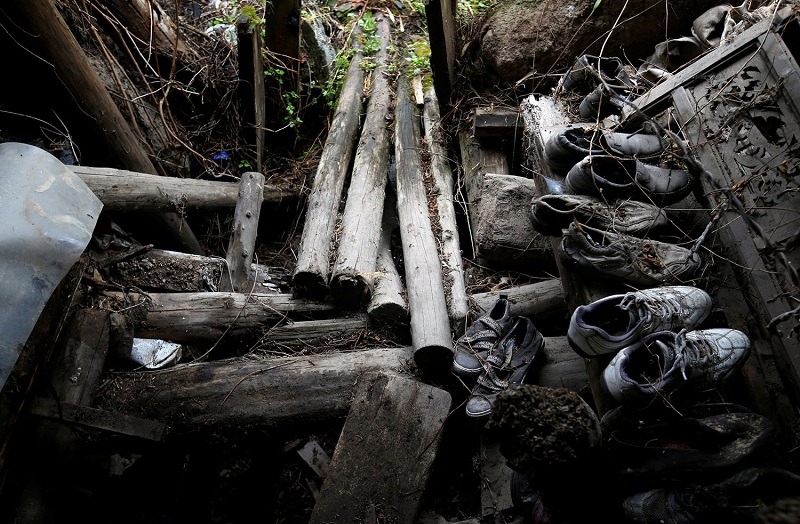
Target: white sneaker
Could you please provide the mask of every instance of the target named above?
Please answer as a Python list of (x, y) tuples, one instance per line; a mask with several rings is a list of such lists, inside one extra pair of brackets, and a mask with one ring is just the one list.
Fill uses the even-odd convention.
[(749, 355), (750, 341), (744, 333), (730, 328), (710, 329), (676, 333), (665, 331), (646, 336), (639, 342), (623, 349), (616, 355), (602, 373), (601, 384), (612, 397), (623, 403), (640, 403), (652, 400), (657, 396), (668, 395), (677, 389), (685, 386), (701, 389), (715, 386), (739, 369)]
[(682, 329), (694, 329), (706, 319), (711, 310), (712, 299), (704, 290), (690, 286), (666, 286), (609, 296), (587, 305), (577, 307), (572, 316), (568, 329), (568, 340), (572, 348), (582, 356), (591, 358), (614, 353), (625, 347), (633, 344), (645, 335), (661, 331), (676, 331)]

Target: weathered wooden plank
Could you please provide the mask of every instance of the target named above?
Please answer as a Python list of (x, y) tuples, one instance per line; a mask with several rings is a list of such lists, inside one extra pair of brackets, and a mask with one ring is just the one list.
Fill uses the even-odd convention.
[(229, 243), (226, 258), (228, 273), (223, 275), (220, 285), (220, 290), (227, 291), (249, 292), (248, 278), (255, 250), (255, 245), (263, 195), (264, 175), (256, 172), (248, 172), (243, 174), (239, 186), (239, 198), (235, 209), (232, 233)]
[(352, 59), (312, 185), (292, 283), (294, 292), (299, 295), (319, 295), (327, 292), (330, 271), (329, 264), (330, 241), (334, 237), (337, 213), (342, 197), (343, 190), (355, 144), (355, 138), (359, 128), (362, 107), (361, 96), (364, 83), (363, 71), (360, 63), (362, 58), (360, 53), (356, 53)]
[(239, 72), (238, 90), (243, 114), (242, 118), (246, 126), (243, 130), (250, 144), (254, 147), (255, 153), (256, 171), (261, 172), (263, 159), (266, 121), (266, 97), (262, 54), (261, 27), (256, 25), (251, 19), (242, 14), (237, 21), (237, 45)]
[[(142, 338), (155, 338), (178, 342), (214, 341), (226, 333), (233, 335), (247, 334), (251, 329), (262, 330), (270, 327), (292, 312), (312, 312), (331, 311), (335, 309), (330, 304), (295, 298), (288, 294), (252, 294), (228, 292), (188, 293), (150, 293), (145, 296), (133, 293), (124, 296), (118, 292), (107, 292), (106, 296), (129, 305), (126, 311), (132, 315), (141, 315), (138, 311), (140, 306), (147, 311), (136, 330), (136, 336)], [(129, 306), (140, 304), (138, 308)]]
[[(234, 183), (159, 176), (111, 168), (102, 168), (79, 166), (66, 166), (73, 172), (78, 175), (103, 203), (106, 210), (121, 211), (152, 211), (190, 209), (221, 209), (235, 206), (238, 198), (238, 184)], [(269, 184), (264, 184), (264, 202), (271, 205), (299, 199), (299, 191), (281, 189)]]
[[(33, 33), (37, 35), (37, 41), (61, 82), (65, 85), (80, 108), (96, 122), (96, 128), (109, 153), (126, 168), (146, 173), (157, 174), (158, 172), (107, 90), (54, 4), (52, 0), (16, 0), (15, 5)], [(143, 216), (141, 220), (148, 222), (155, 233), (167, 235), (169, 241), (184, 251), (202, 255), (202, 250), (187, 222), (175, 213), (166, 212)]]
[(522, 119), (519, 110), (484, 108), (476, 108), (474, 112), (473, 121), (473, 135), (477, 138), (521, 138), (523, 131)]
[(114, 388), (108, 388), (97, 403), (98, 408), (164, 422), (179, 431), (223, 426), (230, 427), (254, 425), (283, 428), (330, 421), (345, 417), (352, 401), (356, 383), (362, 374), (373, 371), (399, 371), (405, 369), (413, 355), (409, 347), (372, 349), (361, 351), (263, 359), (243, 358), (203, 363), (181, 365), (163, 371), (122, 374), (115, 377)]
[(333, 267), (330, 285), (332, 298), (343, 307), (356, 308), (368, 303), (371, 297), (380, 238), (391, 142), (389, 127), (387, 123), (391, 115), (392, 103), (392, 92), (385, 71), (387, 63), (387, 48), (391, 43), (389, 20), (379, 15), (377, 34), (381, 42), (381, 47), (375, 58), (376, 66), (372, 74), (371, 92), (367, 108), (367, 113), (355, 155), (352, 175), (341, 223), (341, 233), (336, 260)]
[(430, 0), (425, 6), (431, 53), (430, 61), (434, 85), (438, 96), (444, 105), (449, 106), (455, 78), (455, 54), (456, 30), (454, 12), (455, 3), (450, 0)]
[(414, 107), (409, 96), (407, 79), (399, 77), (396, 101), (396, 127), (395, 144), (397, 165), (396, 190), (409, 307), (412, 344), (415, 350), (415, 361), (424, 370), (441, 370), (449, 368), (453, 354), (451, 333), (443, 283), (440, 257), (429, 214), (429, 204), (425, 189), (419, 156), (420, 142), (419, 120), (414, 113)]
[(310, 519), (309, 523), (348, 522), (361, 522), (371, 507), (379, 509), (388, 522), (413, 522), (420, 505), (431, 466), (436, 455), (443, 425), (452, 403), (451, 395), (445, 391), (408, 378), (387, 374), (380, 374), (361, 381), (334, 453), (329, 471)]
[(531, 374), (529, 383), (550, 387), (562, 387), (580, 391), (589, 386), (589, 377), (587, 372), (585, 359), (578, 355), (570, 346), (565, 336), (558, 337), (545, 337), (544, 355), (545, 359), (541, 367)]

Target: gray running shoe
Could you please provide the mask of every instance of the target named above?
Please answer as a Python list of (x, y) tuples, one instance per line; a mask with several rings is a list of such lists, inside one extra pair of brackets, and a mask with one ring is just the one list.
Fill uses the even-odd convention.
[(751, 342), (743, 332), (729, 328), (718, 328), (705, 330), (689, 331), (683, 330), (678, 333), (664, 331), (647, 335), (638, 342), (621, 350), (611, 361), (602, 373), (601, 384), (609, 394), (619, 402), (629, 404), (641, 404), (653, 400), (658, 396), (666, 396), (680, 388), (691, 387), (700, 389), (714, 387), (729, 377), (740, 368), (749, 355)]
[(634, 235), (646, 235), (653, 229), (667, 224), (668, 220), (664, 210), (650, 204), (631, 200), (620, 200), (607, 203), (593, 197), (582, 195), (551, 194), (533, 199), (531, 209), (531, 221), (534, 229), (544, 235), (557, 236), (575, 220), (601, 230)]
[(488, 312), (478, 318), (455, 343), (455, 352), (452, 369), (455, 374), (465, 377), (478, 377), (484, 370), (484, 363), (490, 352), (511, 327), (514, 320), (511, 315), (511, 305), (506, 296), (502, 294), (499, 299), (494, 303)]
[(694, 184), (694, 179), (687, 171), (647, 164), (633, 158), (621, 158), (604, 155), (586, 156), (571, 169), (565, 177), (565, 190), (570, 193), (600, 196), (607, 199), (622, 198), (632, 198), (662, 206), (678, 202), (690, 193)]
[(642, 239), (628, 235), (604, 232), (573, 222), (569, 227), (561, 242), (559, 252), (565, 265), (578, 272), (618, 279), (637, 287), (651, 287), (661, 284), (682, 284), (692, 279), (701, 266), (701, 260), (699, 256), (682, 247), (649, 239)]
[(589, 358), (612, 354), (640, 340), (643, 336), (662, 331), (677, 331), (681, 329), (696, 329), (708, 316), (712, 307), (712, 299), (706, 292), (699, 288), (688, 286), (664, 286), (605, 297), (590, 304), (577, 307), (570, 320), (567, 337), (572, 348), (581, 355)]

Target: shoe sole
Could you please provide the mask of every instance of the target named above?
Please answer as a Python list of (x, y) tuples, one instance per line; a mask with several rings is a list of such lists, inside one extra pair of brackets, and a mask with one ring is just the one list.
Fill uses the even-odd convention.
[(467, 378), (471, 378), (479, 376), (484, 370), (483, 368), (475, 369), (471, 369), (465, 368), (459, 365), (454, 361), (452, 365), (452, 370), (456, 375), (461, 376)]
[(582, 357), (585, 358), (593, 359), (616, 354), (615, 351), (606, 352), (602, 353), (589, 353), (585, 350), (579, 346), (573, 340), (568, 333), (567, 338), (568, 342), (573, 351)]

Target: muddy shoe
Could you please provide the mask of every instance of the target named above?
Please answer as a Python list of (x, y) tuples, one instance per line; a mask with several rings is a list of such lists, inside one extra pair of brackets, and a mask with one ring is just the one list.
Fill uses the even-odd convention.
[(555, 195), (550, 194), (532, 200), (531, 221), (534, 229), (541, 234), (552, 236), (561, 236), (562, 230), (575, 220), (600, 230), (608, 230), (631, 235), (643, 236), (649, 233), (655, 228), (666, 225), (668, 221), (665, 210), (646, 203), (628, 200), (605, 202), (590, 196), (565, 194)]
[(455, 343), (455, 352), (452, 369), (455, 374), (465, 377), (478, 377), (484, 370), (484, 362), (497, 343), (510, 329), (514, 320), (511, 315), (511, 305), (506, 296), (502, 294), (488, 312), (477, 319)]
[(639, 341), (619, 351), (604, 370), (601, 377), (601, 385), (613, 398), (623, 403), (642, 404), (670, 394), (679, 389), (686, 388), (704, 389), (713, 388), (739, 370), (749, 355), (751, 342), (742, 331), (726, 328), (716, 328), (704, 330), (672, 332), (662, 331), (645, 336)]
[(658, 154), (663, 150), (666, 143), (656, 135), (645, 133), (638, 133), (602, 132), (596, 129), (579, 126), (570, 125), (550, 137), (544, 147), (544, 159), (553, 172), (560, 174), (566, 173), (576, 164), (590, 155), (649, 156)]
[(620, 199), (631, 198), (661, 206), (678, 202), (690, 193), (694, 184), (694, 179), (687, 171), (678, 169), (648, 164), (632, 158), (621, 158), (605, 155), (595, 155), (584, 158), (569, 171), (565, 179), (565, 188), (569, 193), (596, 196), (608, 199)]
[(478, 380), (466, 405), (466, 412), (467, 416), (478, 419), (484, 419), (490, 415), (497, 395), (511, 384), (522, 384), (527, 374), (534, 363), (539, 361), (544, 343), (543, 337), (528, 318), (518, 317), (508, 334), (498, 344), (494, 351), (489, 354), (484, 365), (485, 370)]
[(705, 12), (699, 17), (693, 21), (691, 32), (705, 47), (714, 47), (719, 45), (724, 29), (726, 20), (731, 9), (729, 4), (715, 6)]
[(675, 39), (667, 40), (656, 45), (653, 54), (647, 58), (639, 68), (637, 74), (644, 79), (654, 83), (669, 75), (676, 70), (699, 56), (703, 50), (701, 42), (693, 37), (682, 37)]
[(599, 84), (596, 88), (583, 98), (579, 105), (579, 114), (582, 119), (593, 122), (596, 122), (614, 114), (620, 114), (630, 96), (629, 92), (616, 89), (605, 84)]
[(574, 311), (569, 324), (567, 337), (570, 345), (576, 352), (585, 357), (595, 357), (615, 354), (620, 350), (639, 341), (643, 336), (657, 332), (696, 328), (708, 317), (712, 306), (712, 299), (706, 292), (698, 288), (689, 286), (664, 286), (644, 290), (609, 296), (586, 305), (580, 306)]
[(652, 287), (662, 284), (682, 284), (691, 280), (701, 267), (701, 260), (698, 255), (682, 247), (649, 239), (641, 239), (634, 236), (601, 231), (573, 222), (566, 232), (559, 247), (559, 255), (566, 267), (584, 274), (616, 279), (637, 287)]

